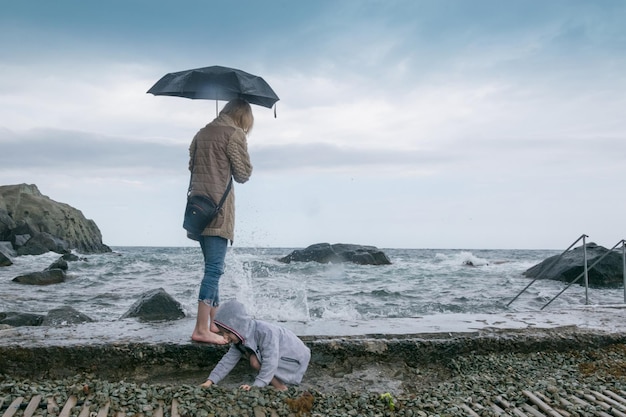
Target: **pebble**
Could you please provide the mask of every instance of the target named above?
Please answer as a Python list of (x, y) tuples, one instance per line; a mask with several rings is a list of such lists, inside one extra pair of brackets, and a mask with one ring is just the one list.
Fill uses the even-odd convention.
[[(168, 417), (173, 398), (178, 401), (178, 411), (181, 417), (262, 416), (328, 416), (347, 417), (370, 416), (375, 417), (398, 416), (463, 416), (467, 414), (462, 405), (470, 406), (480, 416), (496, 415), (489, 405), (499, 397), (515, 408), (530, 403), (524, 392), (539, 393), (552, 401), (607, 390), (625, 396), (619, 391), (626, 391), (626, 345), (617, 344), (604, 347), (565, 352), (495, 353), (459, 356), (442, 360), (437, 366), (425, 367), (402, 382), (396, 392), (388, 393), (376, 391), (376, 380), (367, 391), (358, 386), (353, 390), (335, 390), (306, 383), (306, 374), (302, 385), (283, 392), (267, 387), (245, 391), (233, 386), (216, 386), (202, 389), (199, 385), (177, 384), (175, 380), (157, 384), (145, 382), (102, 380), (95, 374), (81, 374), (61, 379), (22, 379), (0, 374), (0, 415), (14, 399), (21, 396), (25, 398), (24, 404), (37, 393), (45, 400), (53, 397), (58, 407), (47, 410), (47, 416), (56, 416), (71, 394), (79, 399), (73, 415), (77, 415), (84, 404), (90, 404), (92, 415), (110, 401), (109, 415), (117, 411), (123, 411), (127, 417), (139, 415), (152, 416), (161, 405)], [(600, 412), (602, 407), (592, 404), (584, 405), (571, 402), (561, 407), (573, 415), (594, 415)], [(294, 410), (286, 400), (300, 398), (306, 390), (313, 395), (314, 401), (311, 410)], [(23, 407), (14, 416), (20, 417)]]

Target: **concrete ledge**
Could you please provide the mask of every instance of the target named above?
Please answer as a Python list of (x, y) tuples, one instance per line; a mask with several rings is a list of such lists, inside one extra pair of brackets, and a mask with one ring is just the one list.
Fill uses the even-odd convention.
[[(495, 353), (527, 353), (547, 351), (562, 352), (596, 348), (626, 342), (626, 323), (623, 307), (595, 307), (566, 312), (509, 314), (505, 317), (494, 315), (465, 316), (457, 321), (451, 320), (451, 315), (439, 318), (436, 331), (432, 327), (435, 318), (422, 318), (368, 322), (362, 325), (351, 323), (335, 324), (325, 335), (305, 334), (321, 330), (303, 323), (283, 323), (295, 330), (312, 350), (312, 359), (306, 379), (315, 386), (332, 386), (331, 379), (337, 384), (354, 384), (359, 375), (370, 374), (392, 389), (396, 381), (413, 377), (415, 368), (438, 368), (437, 372), (445, 372), (450, 361), (459, 356)], [(56, 328), (46, 327), (23, 327), (0, 330), (0, 371), (14, 377), (37, 378), (55, 378), (88, 372), (104, 379), (180, 383), (200, 383), (226, 351), (228, 347), (194, 343), (189, 340), (195, 319), (189, 318), (177, 322), (155, 323), (140, 323), (130, 320), (107, 323), (90, 323)], [(250, 374), (244, 363), (232, 373), (229, 379), (234, 384)], [(374, 329), (385, 330), (390, 333), (372, 333)], [(355, 375), (352, 381), (344, 375)], [(406, 330), (422, 331), (413, 334)]]

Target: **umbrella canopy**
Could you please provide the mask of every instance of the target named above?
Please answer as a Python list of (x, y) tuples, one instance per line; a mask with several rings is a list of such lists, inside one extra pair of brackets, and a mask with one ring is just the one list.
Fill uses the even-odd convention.
[(280, 99), (263, 78), (248, 73), (237, 69), (218, 66), (211, 66), (166, 74), (146, 92), (155, 95), (177, 96), (193, 99), (230, 100), (236, 98), (241, 98), (252, 104), (255, 104), (270, 108)]

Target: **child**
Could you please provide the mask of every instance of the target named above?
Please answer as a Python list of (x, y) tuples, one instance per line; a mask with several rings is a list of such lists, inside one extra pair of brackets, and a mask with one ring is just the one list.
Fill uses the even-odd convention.
[[(231, 347), (218, 363), (202, 386), (207, 387), (216, 384), (228, 375), (242, 357), (248, 359), (253, 369), (259, 371), (252, 386), (261, 387), (270, 385), (279, 390), (283, 391), (288, 389), (285, 384), (299, 384), (308, 366), (310, 359), (310, 350), (294, 333), (287, 329), (267, 322), (251, 319), (247, 314), (244, 306), (236, 300), (231, 300), (222, 304), (217, 310), (214, 321), (225, 339), (231, 343)], [(252, 387), (245, 384), (240, 387), (248, 391)]]

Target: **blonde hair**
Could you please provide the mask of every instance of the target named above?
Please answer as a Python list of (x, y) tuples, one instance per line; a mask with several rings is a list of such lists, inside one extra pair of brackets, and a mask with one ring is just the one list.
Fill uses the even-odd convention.
[(239, 127), (247, 134), (251, 131), (254, 123), (254, 118), (250, 104), (246, 101), (237, 97), (236, 99), (230, 100), (219, 113), (221, 115), (228, 115), (235, 123)]

